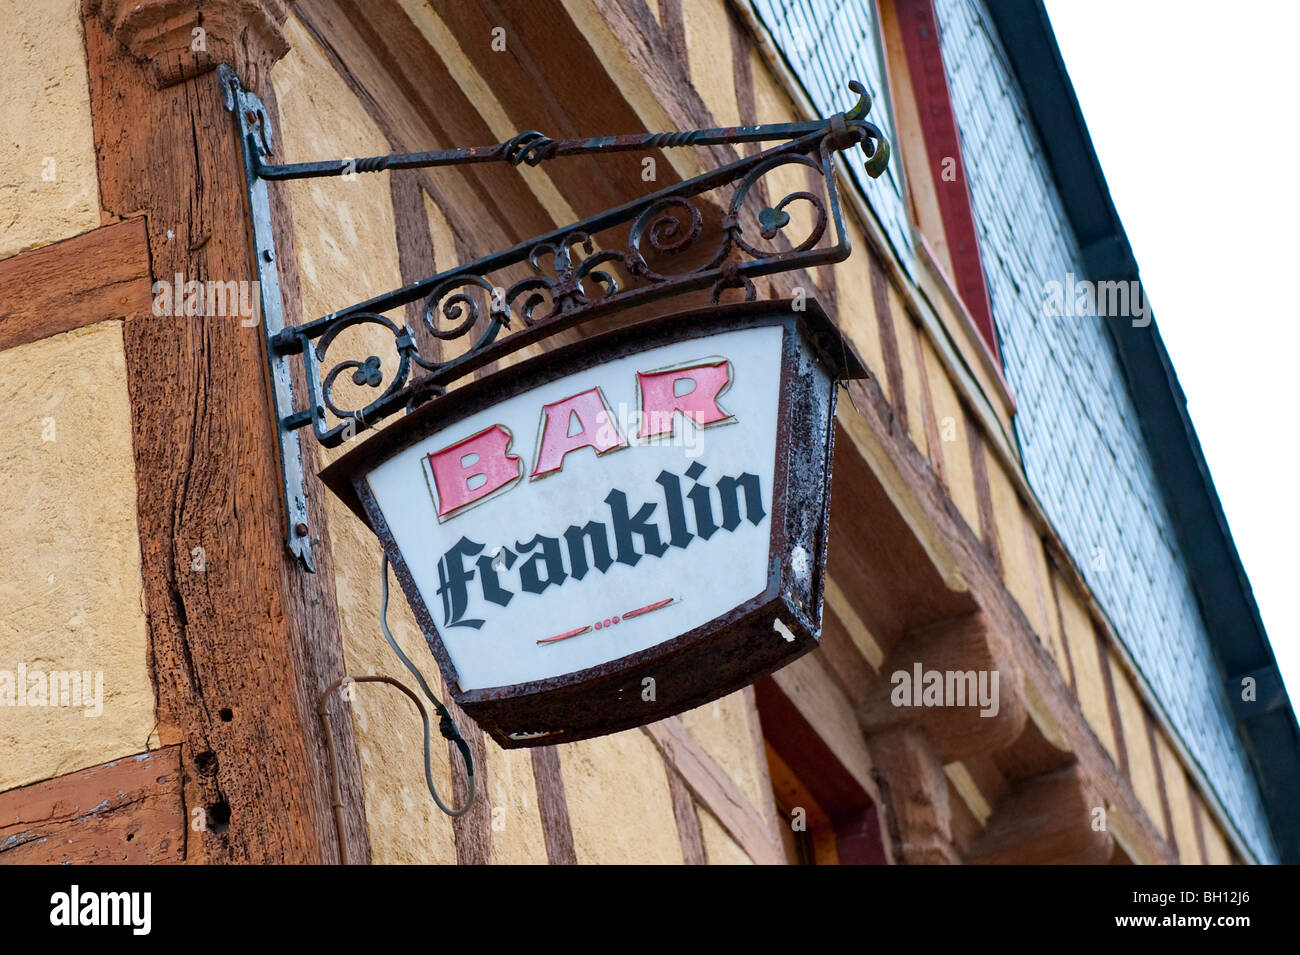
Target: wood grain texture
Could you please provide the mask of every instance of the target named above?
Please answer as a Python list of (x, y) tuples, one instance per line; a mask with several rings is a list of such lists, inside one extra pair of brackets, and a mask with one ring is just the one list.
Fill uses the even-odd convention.
[(76, 237), (0, 261), (0, 351), (104, 320), (149, 315), (152, 306), (149, 252), (144, 218), (138, 217), (98, 228)]
[(179, 745), (128, 757), (0, 794), (0, 865), (51, 864), (157, 864), (181, 862), (185, 856), (187, 820), (183, 798)]
[(682, 63), (687, 63), (688, 54), (682, 0), (659, 0), (659, 13), (661, 28), (665, 38)]
[(785, 861), (783, 848), (773, 840), (771, 827), (750, 804), (747, 798), (728, 774), (689, 734), (679, 718), (673, 717), (641, 728), (653, 741), (668, 764), (669, 771), (677, 771), (698, 802), (710, 811), (756, 864), (781, 864)]
[[(232, 62), (253, 43), (278, 58), (288, 50), (281, 28), (290, 0), (93, 0), (101, 21), (138, 60), (151, 66), (156, 81), (161, 87), (177, 83), (225, 62)], [(202, 50), (194, 50), (192, 27), (199, 24), (204, 27)]]
[[(204, 808), (209, 825), (188, 842), (188, 859), (209, 862), (335, 862), (338, 856), (323, 733), (313, 708), (322, 689), (342, 674), (342, 650), (320, 486), (310, 477), (307, 494), (318, 574), (306, 574), (283, 547), (286, 533), (261, 331), (230, 317), (133, 317), (125, 322), (125, 352), (132, 411), (144, 593), (149, 631), (148, 664), (157, 695), (158, 731), (164, 742), (184, 742), (186, 805)], [(98, 18), (83, 12), (101, 201), (110, 215), (145, 213), (153, 272), (164, 277), (180, 271), (187, 280), (254, 281), (238, 136), (214, 71), (159, 91), (147, 69), (106, 32)], [(360, 779), (350, 719), (338, 719), (337, 729), (349, 844), (354, 859), (369, 859), (368, 835), (359, 801)], [(255, 47), (244, 46), (232, 66), (247, 87), (262, 96), (277, 127), (268, 76), (270, 61)], [(299, 313), (293, 245), (287, 238), (278, 252), (287, 316)], [(279, 237), (286, 237), (287, 206), (277, 197), (272, 205)], [(313, 474), (315, 447), (304, 441), (305, 469)]]
[(1107, 830), (1094, 828), (1094, 809), (1102, 805), (1099, 795), (1077, 765), (1033, 779), (1000, 802), (983, 835), (974, 842), (967, 859), (971, 864), (1055, 864), (1098, 865), (1106, 863), (1113, 854), (1113, 838)]
[(955, 864), (961, 861), (954, 846), (953, 815), (949, 784), (941, 765), (919, 730), (902, 726), (873, 734), (869, 739), (875, 769), (874, 773), (886, 812), (886, 827), (890, 837), (892, 858), (903, 864)]
[(550, 864), (572, 865), (577, 863), (573, 836), (558, 751), (555, 746), (533, 747), (530, 751), (538, 803), (546, 845), (547, 857)]
[[(283, 547), (279, 550), (281, 577), (286, 586), (294, 616), (292, 630), (303, 653), (300, 683), (314, 699), (344, 673), (343, 639), (334, 581), (334, 562), (327, 524), (325, 497), (329, 492), (316, 476), (321, 467), (320, 448), (305, 435), (300, 440), (309, 526), (315, 529), (313, 551), (317, 574), (303, 574), (297, 562), (287, 559)], [(363, 864), (370, 859), (369, 831), (364, 812), (364, 793), (352, 719), (339, 693), (331, 701), (341, 791), (346, 844), (354, 864)], [(278, 276), (287, 321), (302, 311), (292, 210), (288, 189), (282, 184), (269, 189), (272, 227), (276, 237)], [(277, 154), (284, 154), (276, 118), (279, 114), (274, 88), (268, 81), (260, 94), (275, 127), (274, 147)], [(307, 394), (305, 371), (301, 363), (293, 363), (290, 370), (295, 395)], [(308, 744), (308, 753), (324, 744), (321, 737)], [(318, 718), (307, 725), (319, 728)]]

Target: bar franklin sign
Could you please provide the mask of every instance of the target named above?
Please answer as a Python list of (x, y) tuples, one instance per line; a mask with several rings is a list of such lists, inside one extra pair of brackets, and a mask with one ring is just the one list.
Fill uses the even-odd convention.
[(667, 316), (549, 352), (440, 396), (365, 442), (324, 471), (323, 477), (379, 535), (454, 699), (503, 747), (571, 741), (651, 722), (730, 693), (813, 648), (820, 635), (836, 379), (865, 374), (815, 302), (796, 312), (785, 302), (757, 302)]

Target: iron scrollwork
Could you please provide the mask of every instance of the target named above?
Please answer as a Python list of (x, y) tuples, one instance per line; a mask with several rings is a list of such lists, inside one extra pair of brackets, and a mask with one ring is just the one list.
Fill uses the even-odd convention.
[[(856, 80), (848, 85), (859, 99), (852, 108), (827, 120), (576, 140), (554, 140), (530, 129), (496, 146), (284, 165), (268, 165), (270, 135), (259, 103), (226, 71), (232, 101), (256, 109), (237, 109), (252, 202), (269, 181), (489, 161), (536, 165), (570, 155), (753, 142), (780, 141), (775, 146), (499, 252), (299, 325), (266, 329), (273, 374), (293, 355), (302, 355), (307, 385), (306, 408), (278, 408), (282, 438), (309, 424), (319, 443), (332, 448), (389, 416), (444, 392), (450, 382), (549, 334), (594, 317), (669, 296), (707, 289), (714, 304), (730, 289), (755, 299), (754, 278), (844, 260), (851, 252), (836, 182), (835, 154), (862, 144), (869, 176), (879, 177), (888, 163), (889, 145), (879, 129), (866, 119), (872, 98)], [(469, 347), (448, 360), (421, 354), (413, 330), (383, 313), (420, 301), (422, 331), (441, 343), (470, 337)], [(377, 354), (357, 354), (335, 360), (329, 351), (345, 331), (363, 326), (382, 331), (397, 358), (387, 365)], [(789, 167), (821, 184), (825, 194), (799, 188), (747, 212), (773, 172)], [(334, 391), (341, 378), (378, 394), (362, 407), (347, 407)], [(504, 286), (492, 279), (520, 265), (533, 273)], [(807, 235), (789, 236), (799, 205), (804, 205)], [(254, 212), (256, 247), (273, 242)], [(728, 200), (706, 203), (701, 197), (733, 186)], [(706, 228), (706, 209), (721, 210), (715, 231)], [(608, 247), (598, 247), (596, 237), (615, 235)]]

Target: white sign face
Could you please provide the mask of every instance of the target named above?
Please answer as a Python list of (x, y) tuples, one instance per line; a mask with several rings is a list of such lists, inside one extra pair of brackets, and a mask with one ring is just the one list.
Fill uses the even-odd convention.
[(365, 477), (459, 676), (461, 691), (502, 687), (570, 674), (642, 651), (701, 626), (762, 593), (767, 588), (783, 331), (779, 326), (759, 326), (655, 347), (547, 383), (431, 434), (370, 471)]

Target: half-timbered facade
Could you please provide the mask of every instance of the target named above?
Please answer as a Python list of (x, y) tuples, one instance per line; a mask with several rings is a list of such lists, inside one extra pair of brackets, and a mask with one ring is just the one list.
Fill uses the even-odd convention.
[[(1263, 863), (1300, 859), (1300, 750), (1295, 719), (1150, 311), (1040, 2), (1015, 0), (0, 0), (6, 148), (0, 162), (0, 862), (747, 863)], [(381, 549), (362, 519), (316, 477), (352, 445), (327, 448), (302, 431), (303, 518), (287, 518), (265, 335), (256, 304), (259, 269), (231, 88), (222, 66), (265, 105), (271, 161), (292, 163), (507, 143), (525, 129), (556, 139), (806, 121), (850, 110), (862, 81), (891, 158), (879, 177), (845, 152), (837, 179), (852, 254), (844, 261), (755, 278), (756, 299), (817, 301), (868, 374), (839, 389), (822, 632), (818, 649), (740, 691), (657, 723), (560, 745), (504, 750), (462, 713), (459, 724), (479, 771), (472, 810), (452, 821), (428, 799), (417, 710), (393, 688), (362, 683), (317, 702), (344, 675), (406, 677), (381, 631)], [(294, 326), (532, 239), (762, 150), (756, 142), (391, 170), (269, 183), (268, 198), (283, 319)], [(562, 332), (473, 372), (468, 381), (632, 320), (709, 305), (704, 288)], [(387, 312), (430, 356), (455, 357), (465, 349), (413, 302)], [(797, 193), (825, 194), (816, 171), (784, 165), (763, 178), (748, 217)], [(405, 601), (388, 608), (393, 637), (443, 694), (437, 666)], [(1067, 276), (1133, 294), (1124, 315), (1050, 294)], [(775, 247), (789, 249), (816, 228), (813, 204), (796, 199), (771, 218)], [(436, 738), (433, 773), (441, 792), (465, 796), (460, 758)], [(927, 699), (931, 673), (947, 688), (964, 676), (979, 706)], [(392, 354), (392, 337), (350, 330), (361, 356)], [(359, 400), (374, 383), (361, 368), (340, 380)], [(612, 231), (592, 237), (600, 250), (625, 241)], [(297, 535), (315, 570), (285, 547)], [(728, 194), (702, 210), (723, 217)]]

